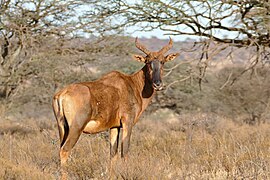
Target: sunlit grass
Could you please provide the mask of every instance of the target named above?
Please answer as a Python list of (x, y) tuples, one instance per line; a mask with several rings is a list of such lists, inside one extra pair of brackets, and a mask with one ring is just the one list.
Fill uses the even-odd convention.
[[(116, 179), (269, 179), (270, 153), (270, 124), (262, 124), (257, 126), (241, 125), (235, 123), (229, 119), (215, 115), (199, 113), (195, 115), (186, 114), (179, 117), (171, 115), (171, 112), (162, 110), (150, 115), (146, 116), (134, 127), (132, 137), (128, 162), (119, 159), (115, 167)], [(51, 120), (46, 121), (27, 119), (19, 122), (7, 120), (1, 121), (0, 130), (0, 179), (57, 179), (60, 177), (58, 152), (59, 146), (57, 127), (55, 122)], [(69, 162), (68, 170), (70, 179), (109, 179), (109, 151), (108, 132), (104, 133), (95, 135), (82, 135), (72, 152)], [(158, 113), (162, 114), (161, 119), (157, 118)]]

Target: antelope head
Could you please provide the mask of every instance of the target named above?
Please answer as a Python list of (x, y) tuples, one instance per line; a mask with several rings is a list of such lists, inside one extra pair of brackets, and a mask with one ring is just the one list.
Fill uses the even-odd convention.
[(163, 67), (166, 62), (174, 60), (179, 54), (180, 53), (173, 53), (166, 55), (165, 54), (172, 48), (173, 42), (171, 38), (170, 39), (169, 43), (160, 50), (156, 52), (150, 52), (145, 46), (138, 42), (138, 38), (135, 39), (135, 44), (137, 48), (147, 55), (145, 56), (137, 55), (133, 55), (134, 59), (140, 62), (144, 62), (146, 65), (147, 69), (147, 73), (146, 78), (147, 76), (152, 84), (152, 85), (155, 90), (162, 90), (163, 86), (162, 80), (163, 68)]

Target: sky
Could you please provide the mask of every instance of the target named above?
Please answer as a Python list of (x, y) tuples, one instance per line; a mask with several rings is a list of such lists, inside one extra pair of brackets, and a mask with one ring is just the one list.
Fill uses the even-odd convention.
[[(131, 35), (132, 37), (136, 37), (143, 38), (141, 37), (150, 38), (154, 36), (159, 38), (160, 39), (168, 39), (169, 37), (169, 35), (163, 35), (167, 32), (162, 31), (158, 29), (152, 31), (148, 32), (150, 31), (145, 32), (139, 31), (132, 32)], [(171, 38), (175, 41), (185, 41), (187, 37), (188, 36), (182, 36), (184, 35), (180, 36), (181, 35), (177, 36), (171, 36)], [(128, 30), (128, 32), (130, 32), (133, 30)], [(134, 29), (137, 27), (133, 27)]]
[(131, 37), (145, 38), (158, 37), (160, 39), (169, 39), (170, 36), (174, 41), (184, 41), (188, 38), (193, 39), (199, 39), (199, 37), (198, 36), (194, 36), (180, 35), (176, 36), (164, 35), (169, 32), (166, 32), (159, 29), (157, 29), (150, 31), (135, 31), (140, 28), (135, 26), (131, 27), (126, 30), (127, 34), (133, 36)]

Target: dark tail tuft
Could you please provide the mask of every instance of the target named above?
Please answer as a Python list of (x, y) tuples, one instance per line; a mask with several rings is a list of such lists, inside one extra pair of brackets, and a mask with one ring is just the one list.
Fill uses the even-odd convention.
[(59, 134), (60, 138), (60, 146), (62, 147), (66, 140), (69, 132), (69, 127), (68, 123), (64, 114), (64, 110), (62, 104), (61, 97), (60, 99), (58, 95), (58, 97), (54, 97), (53, 102), (53, 108), (54, 112), (58, 125)]

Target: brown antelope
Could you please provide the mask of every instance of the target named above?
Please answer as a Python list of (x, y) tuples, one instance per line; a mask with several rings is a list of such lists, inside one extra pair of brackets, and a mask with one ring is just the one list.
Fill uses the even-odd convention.
[(165, 46), (160, 50), (156, 52), (150, 52), (146, 47), (139, 43), (137, 37), (135, 43), (137, 48), (146, 54), (146, 56), (137, 55), (133, 55), (133, 59), (146, 64), (143, 68), (132, 75), (128, 75), (115, 71), (109, 73), (98, 80), (91, 82), (84, 82), (72, 84), (68, 86), (56, 93), (53, 99), (53, 108), (55, 116), (57, 120), (60, 137), (60, 156), (61, 166), (65, 165), (69, 154), (82, 133), (98, 133), (110, 129), (110, 151), (111, 165), (116, 156), (118, 151), (120, 129), (122, 129), (121, 146), (121, 157), (126, 157), (129, 147), (132, 128), (137, 122), (140, 116), (150, 103), (155, 91), (161, 90), (163, 86), (162, 82), (163, 64), (174, 59), (180, 54), (174, 53), (165, 56), (165, 54), (172, 46), (173, 43), (170, 37), (169, 44)]

